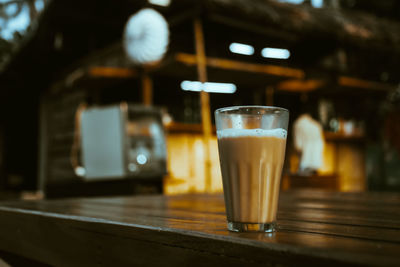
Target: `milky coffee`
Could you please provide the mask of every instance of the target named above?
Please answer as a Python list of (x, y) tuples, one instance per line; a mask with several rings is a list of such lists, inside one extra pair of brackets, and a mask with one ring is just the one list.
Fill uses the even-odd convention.
[(223, 181), (227, 218), (229, 222), (254, 223), (270, 223), (276, 221), (276, 215), (280, 185), (281, 173), (285, 156), (286, 137), (287, 133), (286, 130), (280, 128), (275, 130), (252, 129), (226, 129), (217, 131), (219, 151)]

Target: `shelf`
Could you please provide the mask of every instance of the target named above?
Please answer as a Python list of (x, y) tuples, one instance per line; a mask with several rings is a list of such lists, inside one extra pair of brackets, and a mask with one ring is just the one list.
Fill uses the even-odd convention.
[[(202, 134), (202, 125), (198, 123), (192, 123), (194, 124), (188, 123), (172, 122), (166, 126), (166, 129), (168, 133), (183, 133), (198, 134)], [(215, 127), (213, 124), (212, 129), (213, 133), (215, 133)]]
[[(172, 122), (166, 126), (166, 129), (168, 133), (179, 133), (198, 134), (202, 134), (202, 125), (198, 123), (188, 123)], [(324, 136), (326, 141), (336, 142), (341, 141), (357, 142), (361, 142), (365, 140), (365, 136), (362, 134), (350, 134), (350, 135), (342, 133), (326, 132), (324, 132)], [(214, 135), (216, 130), (215, 125), (212, 126), (213, 131)]]
[(341, 141), (357, 142), (361, 142), (365, 140), (365, 135), (363, 134), (349, 134), (330, 132), (324, 132), (324, 136), (326, 141), (338, 142)]
[(287, 174), (283, 176), (282, 187), (283, 190), (296, 189), (314, 189), (335, 191), (339, 189), (339, 177), (335, 174), (327, 174), (323, 175), (319, 174), (308, 175), (292, 174)]

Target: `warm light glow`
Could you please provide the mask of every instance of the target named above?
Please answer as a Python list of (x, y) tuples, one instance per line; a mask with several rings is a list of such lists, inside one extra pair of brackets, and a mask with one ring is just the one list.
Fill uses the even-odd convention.
[(254, 53), (254, 47), (250, 45), (239, 43), (231, 43), (229, 47), (229, 50), (233, 53), (245, 55), (253, 55)]
[(148, 0), (149, 3), (154, 5), (165, 6), (169, 6), (170, 4), (170, 0)]
[(164, 113), (162, 117), (162, 121), (164, 126), (168, 126), (168, 125), (172, 124), (173, 121), (171, 115), (167, 114), (169, 113)]
[(218, 153), (217, 139), (214, 134), (209, 141), (210, 157), (207, 163), (210, 164), (211, 174), (210, 188), (206, 189), (205, 170), (206, 159), (205, 156), (205, 145), (204, 138), (202, 134), (175, 133), (167, 135), (167, 157), (168, 175), (164, 182), (164, 190), (165, 194), (169, 195), (189, 193), (222, 193), (222, 181)]
[(290, 56), (290, 51), (286, 49), (276, 48), (271, 48), (267, 47), (267, 48), (262, 49), (261, 53), (263, 57), (267, 58), (284, 59), (288, 59)]
[(204, 83), (204, 84), (198, 81), (182, 81), (181, 84), (181, 89), (185, 91), (194, 91), (198, 92), (203, 91), (211, 93), (235, 93), (236, 91), (236, 85), (231, 83), (224, 83), (208, 82)]

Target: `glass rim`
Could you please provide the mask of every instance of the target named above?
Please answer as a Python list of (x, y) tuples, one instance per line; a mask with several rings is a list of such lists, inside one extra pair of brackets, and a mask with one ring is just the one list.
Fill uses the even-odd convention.
[(253, 105), (246, 105), (244, 106), (232, 106), (220, 108), (215, 110), (215, 114), (221, 114), (228, 111), (231, 111), (243, 109), (255, 109), (272, 110), (278, 110), (283, 111), (289, 113), (289, 110), (285, 108), (275, 106), (271, 106)]

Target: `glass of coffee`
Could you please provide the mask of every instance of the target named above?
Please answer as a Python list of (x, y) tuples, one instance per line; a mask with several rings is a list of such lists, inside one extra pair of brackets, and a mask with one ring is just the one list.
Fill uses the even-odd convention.
[(250, 231), (267, 232), (274, 232), (275, 226), (282, 169), (284, 163), (289, 111), (283, 108), (264, 106), (237, 106), (222, 108), (215, 111), (216, 124), (225, 203), (228, 225), (228, 230), (236, 232)]

